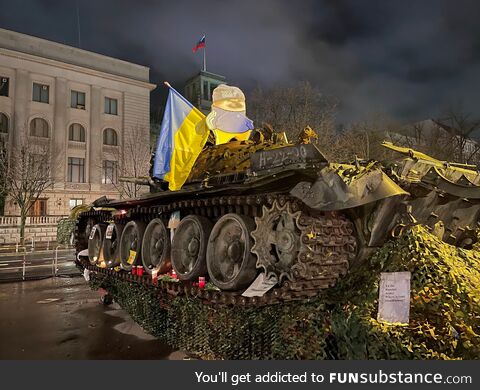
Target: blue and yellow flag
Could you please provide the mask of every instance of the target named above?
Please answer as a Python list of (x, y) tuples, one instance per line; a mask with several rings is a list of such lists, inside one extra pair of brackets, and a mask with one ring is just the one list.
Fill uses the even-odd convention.
[(153, 176), (159, 179), (162, 179), (169, 182), (169, 189), (173, 191), (181, 189), (187, 178), (198, 156), (202, 150), (208, 138), (209, 131), (206, 125), (204, 114), (196, 108), (174, 89), (169, 86), (169, 94), (161, 126), (160, 134), (157, 145), (153, 169)]

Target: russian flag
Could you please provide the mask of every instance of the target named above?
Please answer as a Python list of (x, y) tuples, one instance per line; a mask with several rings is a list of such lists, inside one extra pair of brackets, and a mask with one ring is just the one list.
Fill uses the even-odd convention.
[(202, 37), (196, 44), (192, 49), (192, 52), (195, 53), (198, 49), (207, 47), (206, 46), (206, 36), (205, 33)]

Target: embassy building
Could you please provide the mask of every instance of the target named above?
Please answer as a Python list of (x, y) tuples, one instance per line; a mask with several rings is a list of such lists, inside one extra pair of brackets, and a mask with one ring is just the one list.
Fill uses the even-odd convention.
[[(71, 208), (79, 204), (88, 203), (104, 195), (113, 198), (118, 197), (118, 169), (128, 135), (135, 131), (136, 142), (145, 146), (145, 153), (149, 154), (149, 127), (150, 93), (156, 86), (149, 82), (149, 68), (121, 60), (16, 32), (0, 29), (0, 141), (11, 152), (23, 142), (47, 146), (52, 156), (60, 157), (51, 170), (55, 185), (44, 192), (31, 209), (32, 216), (53, 216), (68, 215)], [(19, 211), (14, 202), (7, 197), (4, 210), (4, 215), (19, 215)]]
[(201, 70), (200, 72), (186, 81), (185, 86), (185, 96), (193, 105), (201, 110), (204, 114), (208, 114), (210, 112), (212, 101), (212, 95), (213, 91), (218, 85), (226, 83), (226, 79), (224, 76)]

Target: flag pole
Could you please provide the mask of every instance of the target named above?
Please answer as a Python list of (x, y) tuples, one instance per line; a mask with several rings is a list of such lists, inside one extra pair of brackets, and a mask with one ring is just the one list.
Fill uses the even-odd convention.
[(205, 45), (203, 49), (204, 50), (203, 53), (203, 71), (206, 72), (206, 33), (204, 34), (205, 38)]

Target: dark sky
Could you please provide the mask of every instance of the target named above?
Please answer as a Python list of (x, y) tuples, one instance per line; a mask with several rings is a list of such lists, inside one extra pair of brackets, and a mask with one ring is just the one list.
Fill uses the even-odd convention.
[[(475, 116), (480, 117), (480, 1), (387, 1), (337, 1), (209, 0), (190, 1), (116, 0), (80, 0), (81, 48), (150, 66), (152, 82), (159, 84), (166, 79), (178, 87), (201, 67), (201, 53), (193, 54), (191, 48), (203, 32), (207, 32), (207, 66), (210, 71), (226, 75), (231, 84), (236, 84), (247, 92), (259, 85), (264, 87), (290, 84), (307, 79), (325, 94), (337, 97), (341, 103), (339, 119), (344, 122), (365, 120), (376, 114), (386, 114), (405, 122), (437, 116), (450, 105), (460, 105)], [(72, 45), (78, 46), (76, 0), (0, 0), (0, 27), (17, 31)], [(159, 93), (155, 92), (152, 101), (159, 102)]]

